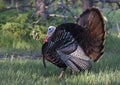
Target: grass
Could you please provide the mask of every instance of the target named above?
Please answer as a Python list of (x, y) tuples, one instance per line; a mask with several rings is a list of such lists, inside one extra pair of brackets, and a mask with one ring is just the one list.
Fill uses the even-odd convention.
[(75, 74), (73, 74), (70, 78), (69, 74), (69, 70), (66, 71), (65, 74), (64, 78), (63, 78), (59, 80), (58, 77), (61, 70), (52, 64), (48, 62), (47, 61), (47, 66), (46, 70), (43, 66), (42, 61), (37, 59), (38, 60), (34, 60), (26, 59), (25, 60), (19, 59), (4, 59), (0, 60), (0, 85), (120, 85), (120, 57), (119, 55), (114, 57), (109, 57), (109, 54), (105, 53), (104, 56), (99, 62), (95, 63), (93, 63), (93, 67), (91, 71), (92, 72), (83, 72)]
[[(26, 60), (20, 59), (13, 59), (15, 58), (8, 59), (4, 59), (0, 60), (0, 85), (120, 85), (120, 54), (119, 56), (120, 47), (119, 49), (120, 44), (120, 40), (118, 37), (109, 35), (107, 36), (106, 45), (107, 43), (104, 56), (101, 58), (99, 62), (95, 63), (93, 63), (93, 66), (90, 72), (88, 73), (89, 72), (74, 73), (71, 77), (69, 74), (69, 70), (66, 71), (65, 74), (64, 78), (63, 78), (59, 80), (58, 77), (61, 70), (52, 64), (48, 62), (47, 61), (47, 66), (46, 70), (43, 66), (42, 61), (37, 59), (38, 60), (24, 59)], [(46, 29), (43, 28), (47, 28), (50, 24), (55, 25), (56, 25), (62, 22), (63, 19), (61, 18), (58, 22), (58, 18), (56, 18), (52, 19), (55, 21), (51, 22), (52, 20), (51, 20), (47, 22), (41, 22), (39, 25), (43, 24), (39, 28), (38, 24), (35, 28), (36, 29), (41, 28), (41, 32), (46, 33)], [(14, 12), (11, 12), (9, 16), (5, 17), (7, 16), (5, 15), (9, 13), (3, 13), (1, 16), (1, 22), (0, 27), (3, 23), (5, 24), (7, 20), (8, 21), (10, 22), (11, 20), (13, 21), (17, 19), (16, 18), (13, 20), (13, 15), (15, 15)], [(0, 48), (0, 52), (3, 53), (12, 53), (14, 50), (9, 49), (11, 48), (6, 49), (5, 47), (1, 48)], [(35, 47), (41, 48), (38, 46), (41, 46), (38, 41), (29, 41), (32, 42), (30, 45), (30, 46), (34, 43), (35, 44), (33, 47), (37, 46)], [(15, 52), (22, 53), (24, 53), (28, 52), (22, 49), (17, 51), (15, 48)], [(9, 39), (9, 37), (6, 38), (4, 43), (8, 43)], [(26, 45), (26, 43), (24, 43), (20, 44), (23, 46), (23, 44)], [(11, 43), (9, 41), (10, 45), (11, 47)], [(20, 17), (23, 19), (25, 18)], [(1, 41), (3, 41), (2, 38)], [(2, 46), (4, 45), (1, 45), (0, 47)], [(75, 11), (77, 12), (76, 9)], [(12, 38), (11, 40), (13, 41)], [(70, 19), (69, 21), (71, 21)], [(115, 33), (116, 35), (116, 32)], [(16, 47), (16, 44), (15, 45)]]

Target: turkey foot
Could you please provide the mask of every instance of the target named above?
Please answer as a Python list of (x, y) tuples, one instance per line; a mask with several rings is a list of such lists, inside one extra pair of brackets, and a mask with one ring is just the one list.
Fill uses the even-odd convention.
[(59, 76), (59, 80), (60, 79), (64, 76), (64, 71), (65, 73), (66, 68), (63, 68)]

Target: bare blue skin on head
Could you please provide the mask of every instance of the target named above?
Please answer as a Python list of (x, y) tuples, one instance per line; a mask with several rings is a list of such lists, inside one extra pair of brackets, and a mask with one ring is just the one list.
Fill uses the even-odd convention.
[(49, 26), (48, 28), (47, 35), (45, 41), (46, 42), (48, 42), (48, 40), (52, 35), (55, 31), (56, 29), (56, 27), (54, 26)]

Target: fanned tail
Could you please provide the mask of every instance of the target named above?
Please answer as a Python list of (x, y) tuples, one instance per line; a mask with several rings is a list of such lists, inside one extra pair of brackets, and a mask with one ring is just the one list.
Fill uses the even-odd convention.
[(105, 24), (103, 16), (98, 8), (93, 7), (89, 9), (88, 9), (82, 13), (78, 19), (77, 20), (77, 24), (78, 24), (84, 28), (85, 28), (86, 32), (85, 36), (84, 37), (84, 41), (81, 43), (80, 41), (80, 46), (82, 43), (82, 47), (87, 55), (94, 61), (96, 61), (101, 57), (103, 53), (104, 45), (105, 40), (106, 32)]

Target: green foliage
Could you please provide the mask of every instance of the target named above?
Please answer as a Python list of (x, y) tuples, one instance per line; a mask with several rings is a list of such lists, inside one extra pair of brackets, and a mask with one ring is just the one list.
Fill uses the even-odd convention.
[(103, 10), (104, 15), (107, 19), (106, 23), (107, 25), (107, 29), (115, 29), (116, 27), (116, 23), (120, 23), (120, 16), (119, 18), (120, 14), (120, 9), (116, 10), (112, 10), (107, 8)]
[[(111, 22), (115, 22), (115, 23), (120, 21), (120, 16), (119, 18), (120, 14), (120, 10), (113, 10), (115, 11), (111, 11), (108, 15), (105, 16), (107, 16), (109, 21)], [(107, 12), (109, 12), (108, 10)]]
[[(19, 13), (18, 16), (15, 12), (14, 10), (14, 13), (11, 9), (11, 11), (6, 12), (3, 12), (3, 15), (0, 15), (0, 31), (1, 35), (0, 38), (1, 43), (0, 41), (0, 47), (5, 48), (21, 49), (28, 49), (26, 50), (34, 49), (38, 49), (38, 48), (40, 49), (42, 43), (44, 38), (45, 37), (43, 33), (45, 33), (46, 27), (43, 25), (34, 25), (34, 26), (30, 23), (29, 22), (30, 11), (29, 13)], [(39, 41), (34, 40), (31, 34), (31, 33), (33, 30), (37, 30), (39, 33), (40, 37)], [(8, 14), (10, 12), (10, 15), (7, 16), (7, 12)]]
[(119, 49), (120, 43), (120, 38), (116, 36), (114, 36), (108, 35), (106, 41), (106, 45), (105, 43), (106, 49), (105, 50), (109, 52), (113, 51), (117, 51), (115, 52), (120, 51), (120, 47)]
[(2, 1), (0, 0), (0, 10), (4, 9), (5, 7), (4, 1)]

